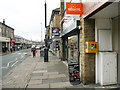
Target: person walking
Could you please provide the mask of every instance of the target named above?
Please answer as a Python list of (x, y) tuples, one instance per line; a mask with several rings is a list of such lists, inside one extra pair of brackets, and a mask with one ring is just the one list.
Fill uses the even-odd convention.
[(35, 48), (35, 47), (32, 49), (33, 53), (33, 59), (36, 55), (36, 51), (37, 52)]
[(10, 50), (12, 54), (12, 49), (13, 49), (11, 45)]

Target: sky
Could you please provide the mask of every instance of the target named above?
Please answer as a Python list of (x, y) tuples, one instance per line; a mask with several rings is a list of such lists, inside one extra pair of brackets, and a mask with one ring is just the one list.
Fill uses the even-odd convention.
[[(3, 22), (3, 19), (5, 19), (6, 26), (7, 25), (15, 29), (14, 34), (17, 35), (21, 36), (27, 39), (31, 40), (31, 39), (35, 41), (41, 41), (41, 35), (42, 35), (42, 40), (44, 40), (45, 34), (44, 35), (45, 31), (45, 27), (44, 22), (45, 24), (44, 19), (45, 19), (44, 14), (45, 13), (44, 10), (44, 6), (45, 0), (0, 0), (0, 22)], [(47, 24), (48, 26), (51, 16), (52, 10), (60, 7), (60, 0), (46, 0), (47, 6)], [(42, 30), (42, 34), (41, 34), (41, 30)]]

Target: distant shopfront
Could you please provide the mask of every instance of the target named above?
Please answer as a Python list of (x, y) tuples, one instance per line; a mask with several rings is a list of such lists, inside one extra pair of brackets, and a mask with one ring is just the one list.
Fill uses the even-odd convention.
[(52, 27), (52, 50), (55, 52), (59, 51), (59, 47), (61, 46), (59, 46), (60, 42), (60, 36), (59, 38), (60, 34), (60, 28), (58, 27)]
[[(2, 37), (0, 37), (0, 42), (2, 42), (2, 49), (8, 48), (6, 49), (9, 50), (10, 50), (10, 38)], [(4, 49), (3, 52), (6, 52)]]

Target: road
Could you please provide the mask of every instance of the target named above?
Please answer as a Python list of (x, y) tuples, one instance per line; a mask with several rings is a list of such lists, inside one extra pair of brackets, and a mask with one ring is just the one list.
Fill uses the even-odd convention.
[(2, 57), (1, 61), (2, 59), (2, 76), (6, 75), (7, 73), (15, 67), (17, 66), (24, 60), (28, 57), (27, 53), (30, 52), (30, 49), (26, 49), (26, 50), (17, 51), (14, 53), (8, 55), (0, 56), (1, 59)]

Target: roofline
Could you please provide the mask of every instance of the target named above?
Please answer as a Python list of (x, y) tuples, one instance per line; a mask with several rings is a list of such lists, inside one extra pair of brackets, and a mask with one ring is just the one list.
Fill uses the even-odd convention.
[(0, 22), (1, 24), (13, 30), (15, 29), (5, 24)]
[(56, 11), (57, 13), (58, 11), (58, 15), (60, 11), (61, 10), (57, 11), (56, 10), (56, 9), (60, 9), (61, 8), (57, 8), (55, 9), (53, 9), (52, 12), (49, 24), (50, 26), (50, 21), (51, 23), (53, 17)]

